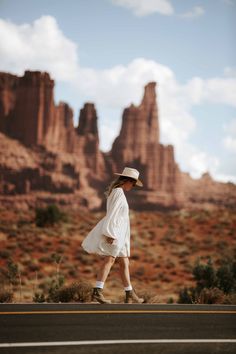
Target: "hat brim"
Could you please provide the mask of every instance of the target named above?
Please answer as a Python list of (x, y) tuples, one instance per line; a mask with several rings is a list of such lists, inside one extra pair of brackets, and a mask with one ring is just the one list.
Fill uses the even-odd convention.
[[(137, 179), (136, 182), (135, 186), (136, 185), (140, 187), (143, 187), (143, 182), (142, 184), (141, 180)], [(135, 180), (135, 178), (129, 176), (121, 173), (113, 173), (116, 175), (127, 177), (131, 178)]]

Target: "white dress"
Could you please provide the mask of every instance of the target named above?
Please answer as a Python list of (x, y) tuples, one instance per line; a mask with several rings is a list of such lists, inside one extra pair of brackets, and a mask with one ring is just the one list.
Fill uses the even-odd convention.
[[(82, 243), (83, 249), (89, 253), (97, 254), (101, 255), (117, 257), (130, 257), (130, 230), (129, 209), (127, 201), (124, 193), (122, 188), (118, 187), (113, 189), (107, 199), (107, 210), (106, 214), (103, 219), (101, 219), (95, 227), (91, 230)], [(107, 243), (105, 235), (114, 239), (112, 244)]]

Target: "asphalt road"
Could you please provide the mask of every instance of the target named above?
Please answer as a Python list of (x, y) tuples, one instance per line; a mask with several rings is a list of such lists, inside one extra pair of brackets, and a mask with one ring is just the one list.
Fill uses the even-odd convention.
[(67, 354), (134, 353), (157, 354), (199, 353), (236, 353), (236, 306), (196, 305), (153, 305), (147, 304), (139, 305), (115, 304), (109, 305), (86, 304), (0, 304), (0, 354)]

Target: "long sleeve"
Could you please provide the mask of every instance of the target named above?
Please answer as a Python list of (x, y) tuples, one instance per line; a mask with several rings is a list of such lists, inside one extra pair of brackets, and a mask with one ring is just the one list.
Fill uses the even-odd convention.
[(116, 239), (118, 238), (119, 233), (119, 229), (122, 217), (122, 206), (124, 202), (123, 199), (124, 197), (123, 192), (121, 188), (117, 188), (113, 190), (108, 198), (107, 203), (107, 213), (104, 219), (104, 221), (102, 229), (102, 233), (106, 236)]

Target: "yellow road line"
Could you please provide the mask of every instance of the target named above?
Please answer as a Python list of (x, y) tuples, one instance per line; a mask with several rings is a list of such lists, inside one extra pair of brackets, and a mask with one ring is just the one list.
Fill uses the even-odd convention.
[(44, 311), (18, 311), (0, 312), (0, 315), (23, 315), (46, 314), (236, 314), (236, 311), (224, 310), (220, 311), (220, 310), (216, 311), (198, 310), (192, 310), (188, 311), (180, 310), (168, 310), (170, 311), (162, 310), (84, 310), (60, 311), (54, 310), (56, 311), (48, 311), (42, 310)]

